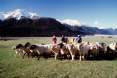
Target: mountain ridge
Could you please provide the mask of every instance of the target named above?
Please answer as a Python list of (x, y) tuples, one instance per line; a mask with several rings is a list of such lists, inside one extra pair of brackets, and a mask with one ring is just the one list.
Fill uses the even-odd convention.
[(11, 18), (3, 20), (0, 21), (0, 36), (14, 36), (12, 37), (21, 36), (30, 36), (28, 37), (33, 36), (51, 36), (55, 34), (55, 35), (60, 36), (63, 34), (67, 36), (77, 36), (78, 34), (83, 35), (89, 35), (102, 34), (106, 34), (113, 35), (117, 34), (117, 29), (113, 30), (114, 29), (100, 29), (96, 27), (88, 27), (84, 25), (85, 26), (72, 26), (67, 24), (63, 24), (55, 19), (54, 18), (46, 17), (41, 17), (37, 19), (32, 19), (25, 17), (23, 18), (19, 20), (18, 20), (15, 18)]
[[(28, 13), (32, 13), (32, 15), (27, 16), (29, 15), (23, 16), (23, 14), (21, 12), (23, 11), (19, 9), (15, 10), (14, 12), (10, 12), (6, 13), (7, 15), (8, 13), (12, 15), (10, 17), (8, 14), (8, 18), (2, 19), (0, 21), (0, 36), (10, 36), (14, 37), (19, 36), (30, 36), (28, 37), (35, 36), (51, 36), (55, 34), (55, 35), (60, 36), (63, 34), (63, 35), (70, 36), (77, 36), (78, 34), (83, 35), (87, 35), (104, 34), (113, 35), (117, 35), (117, 29), (110, 29), (112, 28), (105, 29), (101, 29), (97, 27), (92, 27), (85, 25), (81, 25), (79, 21), (73, 20), (68, 19), (64, 21), (63, 22), (58, 20), (54, 18), (46, 17), (41, 17), (35, 13), (29, 12), (25, 12)], [(17, 17), (17, 15), (19, 16), (21, 17)], [(13, 17), (12, 14), (14, 14), (14, 15)], [(16, 11), (16, 15), (15, 13)], [(66, 22), (68, 23), (65, 23)]]

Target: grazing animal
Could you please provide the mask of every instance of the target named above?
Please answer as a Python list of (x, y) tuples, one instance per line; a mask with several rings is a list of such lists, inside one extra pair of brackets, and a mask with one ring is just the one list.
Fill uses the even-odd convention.
[[(63, 58), (70, 58), (71, 57), (73, 61), (76, 55), (77, 56), (79, 53), (79, 49), (77, 44), (76, 46), (72, 44), (67, 44), (59, 43), (61, 44), (54, 45), (52, 49), (53, 53), (54, 51), (55, 56), (55, 60), (56, 60), (58, 55), (63, 56)], [(62, 46), (62, 47), (61, 48), (61, 46)]]
[(96, 60), (104, 58), (104, 55), (107, 50), (107, 47), (105, 43), (101, 43), (98, 42), (94, 43), (89, 43), (89, 49), (87, 59), (95, 59)]
[[(51, 49), (54, 54), (55, 61), (57, 58), (59, 54), (60, 56), (60, 53), (61, 47), (64, 45), (58, 44), (54, 45), (53, 44)], [(64, 53), (62, 52), (61, 52), (62, 54)]]
[(108, 46), (107, 47), (107, 52), (106, 53), (107, 59), (113, 59), (117, 58), (117, 43), (112, 43)]
[(25, 57), (23, 56), (28, 56), (28, 58), (31, 57), (31, 51), (29, 49), (31, 45), (28, 41), (25, 45), (19, 44), (16, 46), (16, 54), (18, 54), (22, 56), (23, 59)]
[(79, 59), (80, 61), (86, 59), (87, 56), (90, 49), (90, 45), (89, 42), (85, 42), (81, 43), (79, 47), (80, 49), (80, 54)]
[(98, 59), (97, 58), (99, 54), (99, 44), (97, 43), (90, 43), (90, 49), (88, 53), (88, 58), (94, 59)]
[(27, 42), (26, 44), (25, 42), (24, 48), (25, 54), (24, 52), (23, 59), (25, 55), (27, 55), (29, 59), (30, 56), (31, 58), (31, 52), (29, 48), (30, 48), (31, 44), (32, 43)]
[[(63, 58), (69, 58), (70, 54), (70, 52), (68, 48), (67, 44), (61, 43), (60, 44), (52, 45), (52, 48), (51, 49), (54, 54), (55, 58), (55, 60), (56, 60), (58, 56), (62, 58)], [(67, 56), (68, 56), (69, 57), (67, 57)]]
[(99, 60), (104, 59), (106, 58), (107, 47), (106, 43), (99, 43), (98, 47), (99, 45), (99, 50), (98, 59), (101, 59)]
[(79, 44), (74, 45), (72, 44), (67, 44), (66, 46), (68, 49), (72, 59), (72, 60), (76, 59), (74, 58), (78, 56), (80, 51), (79, 46)]
[(29, 49), (30, 49), (31, 55), (33, 57), (37, 57), (39, 61), (40, 56), (40, 53), (37, 46), (35, 45), (31, 45)]
[(107, 46), (104, 42), (100, 43), (98, 42), (92, 43), (86, 42), (76, 43), (72, 42), (67, 44), (66, 43), (54, 44), (38, 44), (32, 45), (31, 43), (27, 42), (25, 45), (21, 44), (17, 44), (14, 49), (16, 54), (15, 55), (23, 56), (21, 57), (24, 58), (25, 56), (32, 57), (32, 58), (35, 57), (39, 60), (40, 57), (48, 58), (54, 56), (55, 60), (58, 58), (64, 59), (68, 58), (67, 59), (71, 58), (69, 59), (74, 60), (75, 58), (79, 58), (80, 62), (81, 60), (90, 59), (98, 60), (103, 59), (113, 59), (117, 58), (117, 43), (112, 43)]
[(25, 52), (24, 50), (24, 46), (21, 44), (17, 44), (15, 48), (14, 49), (16, 54), (15, 57), (16, 55), (23, 56)]
[(38, 59), (42, 56), (45, 58), (47, 58), (51, 56), (52, 52), (50, 48), (51, 47), (48, 43), (48, 45), (43, 45), (37, 44), (35, 45), (31, 45), (31, 47), (29, 48), (33, 57), (36, 57), (34, 56), (38, 57)]

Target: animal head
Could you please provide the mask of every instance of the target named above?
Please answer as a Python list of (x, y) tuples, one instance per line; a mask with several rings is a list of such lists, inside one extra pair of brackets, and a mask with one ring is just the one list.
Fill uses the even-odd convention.
[(37, 46), (35, 45), (31, 45), (30, 48), (32, 50), (36, 49)]
[(25, 47), (21, 44), (17, 44), (19, 45), (16, 45), (16, 49), (19, 49)]
[(28, 41), (24, 46), (25, 48), (29, 48), (31, 45), (30, 41), (29, 43)]
[(117, 44), (116, 42), (115, 49), (116, 51), (117, 49)]

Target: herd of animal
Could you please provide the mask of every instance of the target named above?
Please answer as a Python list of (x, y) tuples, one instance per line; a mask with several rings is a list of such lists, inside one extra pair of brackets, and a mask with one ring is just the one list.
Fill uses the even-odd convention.
[(28, 42), (27, 43), (23, 45), (24, 44), (17, 44), (14, 49), (16, 53), (16, 55), (18, 55), (22, 57), (23, 58), (27, 57), (30, 58), (30, 57), (32, 58), (36, 57), (39, 60), (40, 57), (49, 58), (53, 57), (56, 59), (54, 60), (59, 59), (69, 59), (73, 60), (78, 59), (81, 61), (82, 60), (104, 60), (108, 59), (106, 60), (116, 59), (117, 57), (117, 43), (112, 43), (108, 45), (105, 43), (94, 42), (96, 43), (85, 42), (72, 44), (60, 43), (63, 45), (61, 49), (60, 44), (32, 44)]

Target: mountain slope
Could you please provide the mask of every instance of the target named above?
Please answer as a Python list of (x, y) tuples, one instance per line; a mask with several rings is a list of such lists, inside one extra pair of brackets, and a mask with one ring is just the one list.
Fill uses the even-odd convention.
[(58, 36), (61, 36), (63, 34), (67, 36), (77, 36), (78, 34), (85, 35), (103, 34), (117, 34), (117, 30), (109, 29), (99, 29), (95, 27), (79, 26), (71, 26), (67, 24), (61, 24), (60, 22), (53, 18), (43, 17), (41, 17), (37, 19), (32, 19), (25, 17), (20, 18), (22, 19), (17, 20), (16, 18), (12, 18), (6, 19), (2, 21), (1, 19), (0, 22), (0, 35), (3, 36), (23, 36), (21, 37), (26, 36), (52, 36), (54, 34)]
[(0, 20), (0, 36), (14, 36), (12, 37), (19, 36), (23, 36), (21, 37), (26, 36), (51, 36), (55, 34), (55, 35), (60, 36), (63, 34), (63, 35), (70, 36), (77, 36), (78, 34), (85, 35), (103, 34), (106, 34), (117, 35), (117, 29), (100, 29), (96, 27), (90, 27), (83, 25), (82, 26), (78, 20), (71, 20), (69, 19), (61, 21), (57, 21), (56, 19), (47, 17), (39, 17), (36, 13), (30, 12), (24, 10), (18, 9), (16, 9), (16, 10), (4, 13), (3, 11), (2, 14), (4, 17), (4, 19)]
[(34, 19), (26, 18), (25, 16), (25, 18), (18, 20), (14, 18), (7, 19), (3, 21), (2, 20), (3, 25), (1, 24), (0, 26), (1, 36), (53, 36), (51, 35), (55, 34), (59, 36), (63, 35), (61, 34), (67, 35), (71, 35), (72, 33), (72, 31), (68, 28), (66, 27), (62, 24), (56, 20), (52, 18), (48, 18), (42, 17), (38, 19)]

